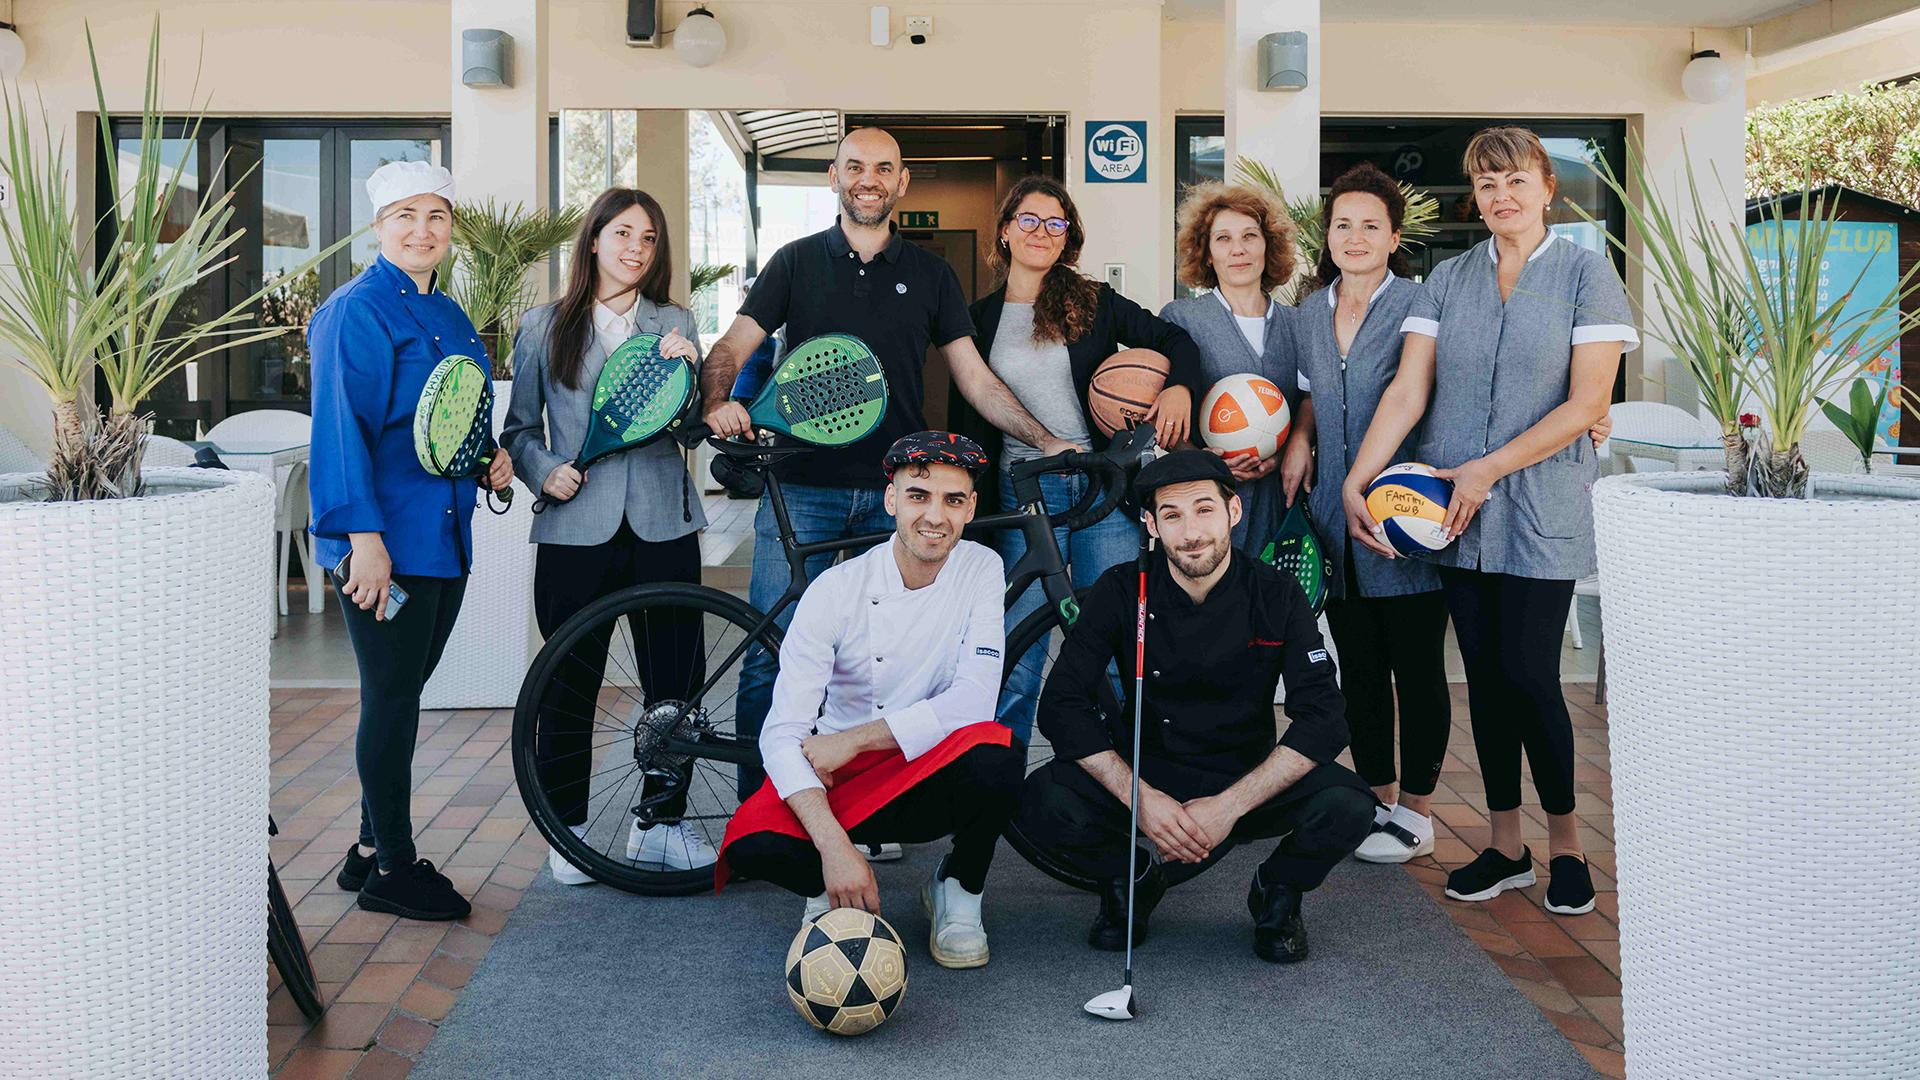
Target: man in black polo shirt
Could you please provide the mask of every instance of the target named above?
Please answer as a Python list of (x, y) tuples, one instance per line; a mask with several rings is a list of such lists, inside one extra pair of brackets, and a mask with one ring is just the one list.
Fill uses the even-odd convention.
[[(971, 319), (955, 273), (944, 260), (903, 240), (888, 219), (910, 182), (898, 145), (885, 131), (868, 127), (844, 137), (828, 174), (842, 211), (833, 227), (783, 246), (762, 269), (734, 321), (702, 363), (701, 380), (706, 422), (717, 434), (732, 437), (749, 433), (748, 412), (728, 396), (738, 369), (769, 334), (784, 325), (788, 348), (825, 333), (849, 333), (865, 341), (882, 361), (890, 395), (884, 420), (870, 436), (847, 447), (797, 455), (780, 465), (778, 475), (791, 522), (801, 544), (894, 529), (894, 522), (883, 506), (885, 478), (877, 464), (896, 439), (928, 427), (923, 415), (923, 365), (929, 344), (940, 348), (960, 391), (978, 412), (1002, 430), (1050, 454), (1074, 448), (1039, 424), (989, 368), (973, 344)], [(770, 504), (763, 496), (756, 517), (750, 601), (766, 611), (788, 587), (790, 577)], [(744, 660), (736, 710), (738, 732), (756, 736), (769, 709), (776, 665), (772, 655), (754, 645)], [(741, 767), (740, 795), (743, 799), (764, 780), (758, 768)], [(818, 556), (807, 564), (809, 579), (827, 567), (831, 556)]]
[[(1343, 699), (1308, 601), (1293, 577), (1231, 550), (1231, 529), (1242, 516), (1231, 473), (1219, 457), (1188, 449), (1166, 455), (1142, 469), (1135, 488), (1164, 554), (1149, 563), (1140, 774), (1140, 826), (1148, 845), (1135, 893), (1134, 943), (1146, 940), (1148, 917), (1170, 883), (1198, 875), (1237, 841), (1285, 836), (1255, 873), (1248, 897), (1255, 953), (1270, 962), (1291, 963), (1308, 955), (1300, 901), (1369, 835), (1376, 800), (1359, 777), (1333, 760), (1349, 741)], [(1103, 717), (1094, 696), (1111, 663), (1130, 670), (1136, 634), (1137, 565), (1129, 562), (1108, 570), (1093, 586), (1050, 674), (1038, 706), (1038, 724), (1057, 752), (1054, 760), (1029, 777), (1013, 827), (1056, 863), (1102, 881), (1100, 911), (1088, 937), (1092, 947), (1116, 951), (1126, 946), (1127, 848), (1133, 701), (1118, 716)], [(1272, 705), (1276, 684), (1284, 675), (1289, 728), (1276, 740)]]

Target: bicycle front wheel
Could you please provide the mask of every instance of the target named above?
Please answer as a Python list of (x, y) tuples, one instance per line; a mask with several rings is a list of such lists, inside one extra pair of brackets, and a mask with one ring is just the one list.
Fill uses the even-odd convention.
[[(1044, 605), (1031, 613), (1008, 635), (1003, 683), (1029, 651), (1037, 646), (1043, 647), (1042, 677), (1050, 676), (1069, 627), (1061, 612), (1051, 605)], [(1010, 846), (1031, 864), (1056, 880), (1076, 888), (1094, 892), (1100, 883), (1050, 857), (1011, 824), (1004, 835)], [(1036, 724), (1027, 751), (1026, 771), (1029, 775), (1052, 761), (1055, 755), (1052, 746)], [(1116, 684), (1107, 684), (1099, 694), (1098, 707), (1108, 715), (1117, 715), (1122, 708)]]
[(675, 583), (637, 586), (605, 596), (566, 621), (549, 639), (529, 670), (516, 709), (512, 740), (516, 782), (536, 828), (568, 862), (602, 882), (641, 895), (688, 895), (713, 888), (712, 858), (740, 801), (736, 769), (760, 764), (756, 738), (738, 733), (735, 722), (742, 667), (750, 646), (778, 652), (781, 630), (745, 601), (706, 586)]
[(267, 942), (269, 956), (295, 1004), (308, 1020), (317, 1022), (324, 1010), (310, 957), (274, 865), (269, 861), (268, 890), (268, 929)]

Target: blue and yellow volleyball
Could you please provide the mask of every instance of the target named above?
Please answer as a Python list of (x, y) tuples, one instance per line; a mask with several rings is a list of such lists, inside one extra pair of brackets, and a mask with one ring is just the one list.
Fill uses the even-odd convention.
[(1450, 542), (1442, 528), (1454, 485), (1435, 476), (1431, 468), (1423, 464), (1405, 463), (1385, 469), (1366, 489), (1366, 503), (1371, 516), (1381, 525), (1387, 543), (1404, 556), (1422, 556), (1443, 548)]

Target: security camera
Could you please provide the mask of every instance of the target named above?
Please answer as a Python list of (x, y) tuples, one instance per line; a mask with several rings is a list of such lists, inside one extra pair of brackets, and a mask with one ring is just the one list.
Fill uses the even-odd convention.
[(907, 39), (912, 45), (919, 46), (927, 44), (931, 37), (933, 28), (933, 18), (929, 16), (909, 16), (906, 21)]

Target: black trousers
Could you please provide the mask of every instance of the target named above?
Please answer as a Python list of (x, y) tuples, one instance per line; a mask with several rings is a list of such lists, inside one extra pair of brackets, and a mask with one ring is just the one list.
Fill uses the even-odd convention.
[[(855, 844), (926, 843), (951, 835), (954, 840), (944, 868), (945, 876), (958, 881), (968, 892), (982, 893), (996, 844), (1019, 799), (1023, 758), (1009, 747), (982, 745), (971, 748), (848, 831)], [(766, 830), (737, 837), (727, 847), (727, 858), (737, 875), (768, 881), (808, 898), (825, 892), (820, 854), (812, 841)]]
[(460, 609), (468, 579), (396, 575), (393, 579), (410, 598), (392, 621), (377, 621), (373, 610), (362, 611), (335, 585), (356, 659), (360, 685), (360, 715), (356, 738), (356, 766), (362, 790), (361, 846), (376, 848), (378, 864), (384, 871), (411, 864), (416, 858), (410, 815), (413, 758), (417, 739), (421, 691), (439, 661)]
[[(1373, 788), (1398, 782), (1405, 793), (1418, 796), (1431, 795), (1437, 786), (1450, 733), (1451, 709), (1444, 662), (1444, 643), (1448, 612), (1442, 592), (1383, 597), (1362, 597), (1350, 572), (1345, 596), (1327, 601), (1326, 613), (1339, 658), (1341, 688), (1345, 697), (1355, 771)], [(1399, 705), (1399, 773), (1394, 766), (1395, 694)]]
[[(612, 624), (581, 638), (558, 667), (542, 706), (537, 750), (541, 782), (567, 825), (586, 824), (596, 743), (606, 744), (614, 729), (626, 730), (638, 705), (688, 698), (706, 679), (702, 626), (697, 612), (666, 611), (627, 619), (633, 657), (611, 657), (616, 669), (607, 677)], [(700, 550), (697, 533), (655, 543), (639, 539), (624, 519), (608, 542), (589, 546), (539, 544), (536, 556), (534, 603), (537, 623), (543, 635), (551, 637), (565, 621), (590, 604), (619, 589), (652, 582), (699, 582)], [(645, 776), (641, 801), (679, 788), (679, 792), (647, 808), (648, 822), (676, 823), (685, 810), (684, 778), (663, 772)], [(624, 688), (609, 705), (598, 703), (603, 681), (641, 689), (639, 702)], [(613, 746), (612, 753), (631, 754), (631, 747)]]
[[(1286, 884), (1302, 892), (1318, 887), (1340, 861), (1355, 850), (1370, 832), (1376, 799), (1355, 773), (1335, 763), (1318, 765), (1298, 782), (1240, 819), (1226, 844), (1218, 845), (1205, 863), (1164, 865), (1169, 881), (1186, 881), (1214, 865), (1235, 844), (1251, 840), (1284, 837), (1260, 867), (1261, 878), (1271, 885)], [(1075, 761), (1055, 759), (1028, 777), (1013, 827), (1045, 854), (1066, 868), (1099, 880), (1124, 880), (1127, 868), (1128, 809)], [(1230, 786), (1233, 779), (1223, 777), (1215, 786), (1218, 791)], [(1144, 867), (1148, 845), (1143, 836), (1141, 863)]]
[(1460, 647), (1468, 681), (1471, 724), (1490, 812), (1513, 810), (1520, 805), (1520, 756), (1524, 749), (1543, 811), (1557, 816), (1575, 809), (1572, 727), (1560, 684), (1561, 642), (1573, 596), (1573, 580), (1538, 579), (1443, 567), (1441, 573), (1444, 593)]

